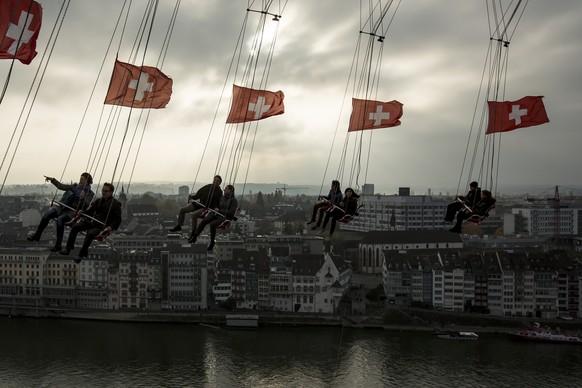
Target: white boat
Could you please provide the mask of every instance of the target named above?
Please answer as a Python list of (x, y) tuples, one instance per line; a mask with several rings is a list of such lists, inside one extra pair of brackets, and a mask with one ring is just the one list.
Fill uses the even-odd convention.
[(480, 337), (474, 332), (468, 332), (462, 331), (460, 332), (454, 332), (448, 333), (438, 334), (438, 338), (442, 339), (455, 340), (476, 340)]

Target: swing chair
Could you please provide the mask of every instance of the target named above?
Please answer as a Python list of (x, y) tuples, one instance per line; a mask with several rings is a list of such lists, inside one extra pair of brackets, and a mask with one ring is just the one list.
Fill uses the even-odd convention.
[(486, 209), (484, 213), (480, 214), (474, 213), (472, 208), (467, 205), (460, 199), (458, 198), (455, 200), (463, 205), (463, 209), (461, 211), (466, 212), (464, 213), (470, 214), (470, 217), (465, 220), (468, 222), (470, 222), (474, 224), (479, 224), (488, 217), (490, 212), (495, 209), (495, 203), (494, 203)]
[[(525, 5), (521, 6), (522, 1), (518, 1), (512, 9), (511, 5), (505, 9), (495, 1), (491, 1), (491, 4), (487, 3), (490, 34), (489, 44), (478, 94), (457, 188), (458, 193), (465, 170), (467, 171), (466, 186), (476, 174), (477, 181), (481, 183), (481, 187), (491, 187), (491, 193), (495, 193), (497, 189), (498, 174), (500, 166), (501, 133), (497, 131), (489, 131), (487, 121), (493, 120), (490, 111), (488, 115), (488, 101), (504, 101), (505, 95), (510, 42), (525, 9)], [(464, 203), (462, 211), (470, 215), (466, 220), (464, 234), (483, 234), (479, 225), (488, 218), (490, 213), (495, 209), (495, 195), (491, 194), (493, 203), (485, 209), (478, 213)], [(476, 123), (478, 106), (482, 106), (482, 110), (479, 123)], [(472, 153), (470, 149), (473, 133), (477, 126), (476, 133)], [(509, 34), (510, 26), (513, 30)], [(485, 80), (487, 80), (487, 84), (484, 88)], [(481, 90), (485, 90), (482, 97)], [(467, 160), (470, 154), (472, 159)], [(485, 134), (482, 139), (481, 134)]]
[[(117, 61), (120, 52), (115, 53), (115, 65), (105, 100), (102, 104), (101, 112), (90, 149), (86, 170), (97, 172), (96, 176), (103, 176), (106, 169), (113, 170), (110, 182), (116, 182), (118, 188), (131, 154), (134, 154), (133, 165), (129, 176), (127, 188), (129, 192), (133, 172), (136, 166), (147, 123), (152, 109), (165, 107), (171, 93), (171, 80), (160, 72), (177, 14), (178, 1), (169, 23), (168, 31), (163, 44), (155, 67), (144, 66), (145, 57), (150, 40), (145, 38), (153, 27), (158, 2), (149, 2), (145, 7), (142, 22), (137, 32), (139, 43), (145, 42), (144, 46), (136, 45), (132, 47), (130, 57), (135, 58), (139, 50), (143, 51), (142, 64), (134, 65)], [(113, 200), (103, 221), (77, 210), (74, 218), (66, 224), (71, 228), (76, 222), (85, 219), (104, 227), (99, 234), (95, 235), (94, 240), (103, 242), (111, 233), (108, 222), (114, 201)], [(131, 6), (125, 1), (121, 8), (111, 39), (113, 41), (118, 30), (122, 31), (119, 37), (119, 48), (124, 37), (125, 28), (119, 28), (124, 14), (129, 15)], [(93, 92), (86, 105), (85, 112), (73, 141), (63, 172), (72, 158), (85, 118), (93, 99)], [(110, 56), (110, 45), (105, 54), (93, 90), (97, 87), (105, 64)], [(129, 132), (132, 125), (132, 113), (135, 109), (141, 109), (135, 124), (133, 135), (129, 138)], [(139, 94), (140, 82), (149, 82), (147, 93)], [(118, 131), (117, 124), (123, 122), (122, 112), (127, 112), (126, 126)], [(105, 105), (111, 105), (109, 116), (105, 119)], [(118, 147), (116, 158), (109, 157), (111, 150)], [(123, 68), (124, 79), (119, 79), (118, 66)], [(138, 145), (133, 144), (141, 128), (142, 130)], [(71, 210), (76, 210), (61, 202), (54, 202)], [(120, 195), (125, 195), (123, 186)], [(124, 111), (122, 107), (129, 107)], [(132, 140), (127, 144), (128, 139)]]
[[(244, 163), (247, 169), (244, 173), (243, 188), (240, 192), (240, 198), (237, 202), (238, 206), (233, 216), (227, 216), (199, 202), (199, 206), (204, 206), (204, 211), (198, 218), (203, 218), (209, 215), (217, 215), (225, 219), (215, 228), (225, 230), (238, 220), (237, 214), (241, 213), (249, 169), (260, 120), (274, 115), (283, 113), (283, 94), (279, 92), (275, 93), (267, 91), (268, 78), (272, 62), (277, 34), (276, 30), (270, 41), (267, 32), (268, 23), (275, 23), (277, 31), (282, 13), (285, 7), (280, 5), (277, 12), (272, 12), (273, 2), (265, 2), (260, 9), (252, 9), (253, 3), (249, 2), (238, 39), (208, 135), (195, 176), (192, 186), (192, 191), (199, 175), (218, 115), (225, 108), (223, 102), (227, 86), (232, 82), (233, 88), (232, 98), (228, 107), (229, 113), (223, 130), (216, 163), (214, 170), (215, 175), (222, 173), (225, 182), (235, 186)], [(272, 105), (267, 111), (260, 111), (259, 104), (272, 95), (277, 95), (280, 99), (280, 111), (274, 113)], [(246, 48), (249, 28), (253, 28), (250, 47)], [(253, 27), (249, 27), (251, 19), (257, 23)], [(239, 71), (238, 63), (245, 63)], [(240, 60), (246, 55), (246, 60)], [(258, 109), (257, 113), (252, 109)]]
[[(379, 2), (376, 6), (370, 4), (368, 9), (362, 4), (359, 34), (351, 69), (349, 74), (344, 97), (344, 102), (348, 95), (348, 90), (352, 89), (352, 110), (343, 146), (336, 176), (340, 182), (349, 182), (348, 186), (352, 187), (355, 194), (359, 196), (357, 208), (351, 215), (345, 210), (335, 205), (329, 210), (340, 209), (345, 215), (337, 221), (343, 224), (349, 224), (360, 215), (360, 211), (364, 206), (365, 199), (363, 195), (359, 195), (361, 174), (366, 183), (371, 154), (372, 137), (376, 129), (398, 126), (402, 115), (402, 104), (396, 100), (388, 101), (378, 101), (380, 86), (384, 42), (389, 28), (394, 18), (400, 3), (396, 5), (391, 1), (384, 4)], [(340, 111), (320, 189), (320, 197), (327, 178), (327, 173), (330, 166), (330, 161), (342, 116)], [(365, 217), (360, 222), (365, 223)]]
[(352, 215), (353, 214), (348, 214), (346, 213), (342, 218), (338, 220), (338, 222), (346, 224), (353, 220), (354, 217), (359, 216), (359, 208), (360, 210), (363, 206), (363, 204), (359, 204), (356, 209), (355, 213)]
[[(129, 191), (147, 126), (152, 109), (164, 108), (169, 101), (172, 91), (172, 80), (161, 72), (178, 12), (180, 1), (176, 3), (168, 24), (167, 30), (154, 66), (146, 66), (146, 57), (149, 45), (153, 44), (151, 35), (154, 25), (157, 12), (158, 2), (154, 0), (143, 7), (142, 21), (136, 32), (136, 39), (131, 48), (127, 62), (121, 62), (117, 59), (124, 40), (126, 28), (120, 28), (122, 21), (127, 21), (133, 3), (123, 2), (111, 39), (112, 42), (120, 30), (118, 50), (115, 54), (114, 66), (109, 85), (89, 156), (89, 163), (93, 171), (100, 171), (99, 175), (103, 176), (106, 169), (112, 169), (111, 182), (116, 182), (116, 187), (120, 187), (121, 177), (127, 174), (127, 191)], [(103, 222), (80, 212), (79, 217), (88, 219), (105, 227), (94, 239), (101, 242), (110, 235), (111, 231), (106, 226), (109, 212)], [(105, 63), (111, 63), (110, 44), (107, 49), (94, 88), (96, 88)], [(110, 150), (118, 146), (114, 164), (108, 166)], [(108, 116), (105, 120), (105, 105), (110, 105)], [(137, 55), (142, 52), (141, 62), (137, 63)], [(91, 96), (86, 109), (87, 112), (91, 103)], [(125, 127), (117, 125), (123, 122), (125, 117)], [(78, 130), (80, 131), (84, 120), (84, 116)], [(125, 172), (130, 162), (130, 172)], [(121, 195), (126, 195), (122, 186)], [(73, 150), (79, 131), (72, 146)], [(136, 109), (139, 114), (133, 117)], [(133, 153), (133, 162), (129, 160)], [(121, 139), (116, 141), (116, 136)]]

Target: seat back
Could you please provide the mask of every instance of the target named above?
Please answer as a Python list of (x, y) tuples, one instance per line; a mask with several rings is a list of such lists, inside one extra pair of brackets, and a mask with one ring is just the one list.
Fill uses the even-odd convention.
[(481, 215), (476, 214), (472, 214), (467, 220), (468, 221), (477, 224), (481, 223), (484, 219), (488, 217), (491, 210), (492, 211), (495, 207), (495, 205), (493, 204), (486, 210), (485, 214)]
[(231, 220), (227, 219), (225, 219), (221, 224), (216, 227), (219, 229), (227, 229), (231, 224)]

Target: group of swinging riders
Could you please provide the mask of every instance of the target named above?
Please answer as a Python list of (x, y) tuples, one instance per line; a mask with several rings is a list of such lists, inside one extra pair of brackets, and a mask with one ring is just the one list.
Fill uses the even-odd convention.
[[(85, 171), (81, 175), (78, 183), (67, 185), (52, 177), (45, 176), (45, 181), (50, 182), (58, 189), (65, 192), (60, 201), (54, 200), (50, 209), (43, 215), (35, 233), (26, 238), (30, 241), (39, 241), (42, 234), (51, 219), (56, 219), (57, 233), (55, 244), (51, 251), (64, 255), (69, 255), (74, 248), (77, 235), (81, 232), (85, 232), (85, 237), (81, 248), (72, 261), (79, 263), (88, 256), (88, 249), (94, 239), (102, 240), (114, 230), (118, 229), (122, 221), (121, 214), (122, 214), (121, 203), (113, 197), (114, 185), (110, 183), (104, 183), (101, 190), (101, 197), (92, 202), (95, 193), (91, 190), (92, 176)], [(62, 246), (65, 225), (71, 228), (64, 250)]]
[[(82, 247), (72, 261), (79, 264), (88, 254), (88, 250), (93, 240), (101, 241), (113, 231), (118, 229), (122, 221), (121, 214), (121, 203), (113, 197), (114, 185), (110, 183), (104, 183), (101, 190), (101, 197), (93, 201), (95, 194), (91, 189), (92, 177), (87, 171), (80, 175), (78, 183), (64, 184), (52, 177), (45, 176), (45, 181), (50, 182), (59, 190), (65, 191), (60, 201), (53, 200), (52, 207), (43, 215), (35, 233), (26, 237), (30, 241), (39, 241), (44, 230), (52, 219), (56, 219), (56, 239), (51, 251), (68, 256), (74, 248), (77, 235), (81, 232), (86, 232)], [(207, 224), (210, 228), (210, 240), (207, 250), (211, 252), (214, 247), (217, 229), (223, 229), (229, 226), (231, 220), (235, 220), (238, 207), (233, 184), (225, 186), (224, 191), (220, 188), (223, 179), (217, 174), (211, 183), (201, 187), (197, 192), (189, 195), (187, 204), (179, 210), (177, 223), (169, 232), (181, 231), (187, 213), (191, 213), (192, 222), (191, 231), (188, 242), (195, 243)], [(307, 225), (314, 224), (310, 229), (315, 230), (319, 229), (319, 234), (324, 234), (327, 224), (330, 223), (329, 237), (333, 236), (337, 222), (348, 223), (356, 216), (361, 205), (358, 204), (359, 195), (349, 186), (342, 194), (339, 180), (333, 180), (329, 192), (326, 196), (320, 196), (314, 205)], [(449, 231), (456, 233), (462, 233), (461, 227), (464, 220), (478, 224), (496, 204), (490, 191), (480, 189), (476, 181), (470, 183), (469, 190), (465, 196), (457, 196), (453, 202), (447, 205), (444, 221), (452, 223), (456, 219), (456, 223)], [(62, 247), (65, 226), (71, 227), (65, 247)], [(203, 219), (198, 226), (198, 218)]]
[[(314, 230), (320, 229), (319, 234), (324, 234), (327, 223), (331, 219), (331, 224), (329, 236), (332, 237), (336, 226), (336, 222), (348, 223), (353, 217), (358, 215), (358, 209), (363, 205), (358, 205), (358, 201), (359, 195), (355, 193), (352, 188), (347, 188), (343, 196), (340, 188), (340, 184), (338, 180), (333, 180), (328, 195), (318, 197), (318, 202), (315, 203), (312, 209), (311, 218), (307, 221), (306, 225), (316, 224), (310, 228)], [(477, 224), (481, 222), (489, 213), (494, 207), (496, 201), (491, 192), (480, 188), (478, 182), (474, 181), (470, 183), (468, 193), (464, 196), (456, 196), (454, 202), (447, 205), (446, 212), (444, 219), (444, 223), (452, 223), (456, 219), (456, 223), (449, 231), (455, 233), (462, 233), (462, 224), (464, 220)]]

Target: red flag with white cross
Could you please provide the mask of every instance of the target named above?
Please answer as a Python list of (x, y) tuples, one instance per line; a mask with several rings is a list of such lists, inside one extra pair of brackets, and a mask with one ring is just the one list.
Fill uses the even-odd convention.
[(30, 64), (37, 54), (36, 49), (36, 44), (42, 22), (42, 7), (38, 2), (30, 0), (0, 0), (0, 59), (17, 59), (24, 64)]
[(167, 76), (155, 67), (145, 66), (140, 67), (125, 63), (116, 60), (113, 73), (105, 100), (104, 104), (118, 105), (136, 108), (155, 109), (164, 108), (171, 99), (173, 80)]
[(511, 131), (520, 128), (543, 124), (549, 122), (547, 114), (542, 100), (543, 96), (527, 96), (515, 101), (506, 101), (502, 102), (488, 101), (489, 115), (489, 120), (486, 134)]
[(352, 112), (349, 123), (348, 132), (366, 130), (397, 126), (401, 124), (400, 119), (403, 113), (403, 104), (395, 100), (387, 102), (364, 100), (352, 98)]
[(239, 123), (264, 119), (272, 116), (279, 115), (284, 113), (284, 95), (282, 91), (273, 92), (265, 90), (257, 90), (233, 85), (233, 93), (231, 107), (226, 123)]

